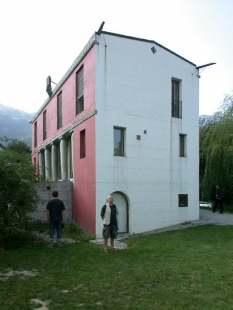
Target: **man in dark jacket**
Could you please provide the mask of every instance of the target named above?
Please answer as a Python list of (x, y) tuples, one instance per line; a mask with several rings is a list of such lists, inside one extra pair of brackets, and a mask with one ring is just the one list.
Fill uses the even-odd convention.
[(47, 205), (47, 223), (50, 223), (50, 245), (47, 247), (51, 249), (53, 248), (54, 235), (55, 229), (56, 228), (57, 235), (58, 247), (61, 247), (61, 237), (62, 223), (64, 223), (64, 212), (65, 208), (64, 204), (62, 200), (58, 199), (58, 191), (53, 191), (51, 195), (55, 198), (51, 200), (50, 200)]
[(216, 199), (213, 209), (214, 214), (216, 211), (217, 206), (220, 205), (220, 214), (223, 214), (223, 201), (224, 197), (223, 192), (219, 184), (217, 185), (216, 186)]
[(106, 253), (108, 252), (107, 248), (107, 244), (109, 236), (110, 236), (110, 240), (111, 250), (114, 251), (116, 250), (114, 246), (114, 241), (117, 237), (117, 228), (118, 230), (117, 223), (117, 219), (118, 211), (116, 205), (112, 203), (114, 202), (113, 195), (112, 197), (111, 195), (107, 197), (108, 202), (102, 207), (100, 215), (104, 222), (103, 232), (104, 246), (104, 252)]

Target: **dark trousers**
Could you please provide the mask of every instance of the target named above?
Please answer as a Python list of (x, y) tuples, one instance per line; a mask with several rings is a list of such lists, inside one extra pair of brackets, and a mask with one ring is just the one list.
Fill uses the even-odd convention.
[(220, 212), (222, 215), (223, 211), (223, 198), (217, 198), (215, 201), (213, 208), (213, 212), (215, 213), (216, 212), (216, 208), (217, 208), (219, 204), (220, 206)]
[(52, 242), (54, 239), (54, 234), (56, 228), (57, 236), (57, 241), (60, 242), (61, 240), (62, 223), (62, 222), (63, 221), (50, 221), (50, 241)]

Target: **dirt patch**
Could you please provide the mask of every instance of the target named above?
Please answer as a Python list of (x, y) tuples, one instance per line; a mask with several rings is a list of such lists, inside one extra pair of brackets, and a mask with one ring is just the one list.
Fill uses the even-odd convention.
[(47, 304), (48, 306), (49, 302), (44, 302), (38, 299), (31, 299), (31, 302), (37, 304), (37, 305), (41, 305), (43, 307), (37, 308), (35, 309), (37, 310), (48, 310)]
[(15, 276), (15, 275), (23, 277), (33, 277), (39, 274), (36, 270), (30, 271), (25, 270), (15, 271), (11, 269), (7, 269), (5, 273), (0, 273), (0, 281), (5, 281), (9, 279), (9, 277)]

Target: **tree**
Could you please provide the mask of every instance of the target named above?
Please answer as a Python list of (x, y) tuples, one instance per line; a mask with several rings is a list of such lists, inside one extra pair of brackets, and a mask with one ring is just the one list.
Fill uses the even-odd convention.
[(23, 141), (14, 140), (12, 141), (7, 145), (7, 149), (12, 151), (13, 152), (20, 154), (24, 154), (27, 155), (25, 154), (31, 155), (31, 148)]
[[(0, 240), (3, 245), (5, 240), (19, 234), (28, 229), (30, 220), (28, 213), (34, 211), (39, 198), (34, 186), (37, 181), (36, 167), (31, 162), (30, 156), (22, 152), (20, 153), (12, 150), (6, 146), (0, 150)], [(0, 140), (3, 141), (10, 140), (1, 138)]]
[(214, 190), (216, 184), (219, 182), (224, 189), (225, 198), (229, 203), (233, 198), (233, 96), (227, 95), (224, 100), (222, 105), (219, 111), (215, 113), (213, 117), (205, 124), (200, 126), (200, 186), (202, 194), (205, 197), (213, 198)]

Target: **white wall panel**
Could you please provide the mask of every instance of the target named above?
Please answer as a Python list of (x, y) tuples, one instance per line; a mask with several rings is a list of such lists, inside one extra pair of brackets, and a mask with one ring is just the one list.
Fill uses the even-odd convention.
[[(97, 235), (101, 236), (102, 223), (99, 214), (106, 197), (111, 193), (117, 191), (123, 192), (128, 196), (129, 214), (129, 233), (138, 233), (197, 219), (199, 215), (198, 192), (198, 95), (198, 78), (192, 74), (195, 70), (194, 66), (162, 48), (156, 45), (157, 52), (153, 55), (150, 49), (156, 44), (103, 34), (99, 38), (99, 44), (96, 48), (96, 111), (96, 193), (97, 212), (96, 227)], [(171, 117), (171, 81), (172, 77), (182, 80), (182, 119), (175, 119)], [(113, 157), (113, 126), (126, 127), (126, 157)], [(187, 134), (187, 158), (179, 158), (179, 133)], [(187, 208), (178, 208), (178, 193), (188, 194), (189, 204)], [(141, 140), (136, 139), (137, 134), (141, 136)], [(145, 129), (148, 134), (143, 134)]]

